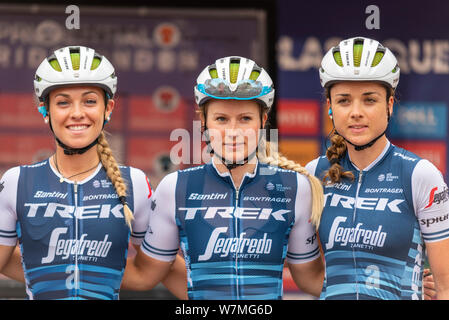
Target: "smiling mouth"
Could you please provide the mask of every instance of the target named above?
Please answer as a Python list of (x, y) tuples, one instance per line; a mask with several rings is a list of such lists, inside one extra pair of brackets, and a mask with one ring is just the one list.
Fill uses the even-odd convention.
[(86, 129), (90, 127), (90, 125), (70, 125), (66, 127), (68, 129), (72, 131), (81, 131)]

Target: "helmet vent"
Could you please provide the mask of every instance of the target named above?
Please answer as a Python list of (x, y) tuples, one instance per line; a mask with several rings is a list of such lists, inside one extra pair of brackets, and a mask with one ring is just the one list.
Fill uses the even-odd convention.
[(354, 41), (353, 50), (354, 66), (356, 67), (360, 67), (362, 53), (363, 51), (363, 40), (361, 39), (357, 39)]
[(229, 71), (230, 79), (230, 83), (236, 83), (238, 75), (240, 63), (240, 59), (231, 59), (230, 62)]

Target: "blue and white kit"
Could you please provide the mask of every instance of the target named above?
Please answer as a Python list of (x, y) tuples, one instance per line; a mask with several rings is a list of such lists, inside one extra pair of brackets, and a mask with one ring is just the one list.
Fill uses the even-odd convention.
[[(374, 162), (361, 171), (352, 164), (347, 153), (340, 162), (345, 171), (352, 171), (355, 177), (354, 181), (343, 179), (340, 183), (324, 185), (325, 206), (319, 229), (319, 235), (326, 261), (326, 276), (320, 299), (422, 299), (423, 248), (426, 243), (439, 241), (449, 238), (449, 202), (448, 189), (440, 172), (432, 163), (388, 142), (384, 150)], [(306, 167), (308, 171), (321, 179), (331, 165), (326, 157), (320, 157), (309, 163)]]
[(135, 244), (139, 245), (142, 241), (148, 226), (151, 190), (149, 182), (144, 173), (137, 169), (129, 167), (120, 167), (121, 172), (127, 186), (127, 202), (134, 214), (131, 234), (124, 218), (123, 207), (114, 188), (101, 164), (92, 175), (82, 181), (75, 183), (68, 180), (60, 181), (61, 176), (47, 160), (33, 165), (14, 167), (6, 172), (1, 181), (3, 187), (0, 193), (0, 245), (15, 246), (18, 237), (22, 254), (22, 264), (24, 268), (27, 292), (30, 299), (118, 299), (120, 286), (126, 262), (129, 238)]
[(320, 257), (314, 226), (309, 222), (312, 201), (310, 184), (306, 178), (296, 172), (259, 163), (253, 173), (247, 173), (244, 177), (241, 186), (236, 189), (229, 173), (220, 173), (212, 162), (205, 165), (175, 172), (168, 175), (161, 181), (155, 192), (150, 215), (150, 226), (140, 249), (149, 256), (162, 261), (173, 261), (180, 245), (183, 252), (187, 269), (189, 299), (282, 299), (282, 274), (285, 257), (291, 263), (305, 263)]

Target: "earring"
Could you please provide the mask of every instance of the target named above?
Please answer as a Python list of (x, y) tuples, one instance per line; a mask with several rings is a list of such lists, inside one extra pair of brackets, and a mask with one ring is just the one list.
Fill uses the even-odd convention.
[(44, 123), (48, 124), (49, 122), (48, 118), (45, 118), (44, 121)]

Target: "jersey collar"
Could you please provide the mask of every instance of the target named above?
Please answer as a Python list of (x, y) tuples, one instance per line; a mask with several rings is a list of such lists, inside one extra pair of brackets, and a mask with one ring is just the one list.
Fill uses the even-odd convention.
[[(380, 155), (371, 163), (365, 168), (364, 167), (363, 171), (368, 171), (372, 168), (379, 162), (382, 160), (389, 149), (391, 145), (390, 141), (387, 138), (387, 143)], [(353, 167), (360, 171), (360, 169), (352, 162), (350, 158), (349, 153), (347, 153), (348, 157), (349, 160)]]

